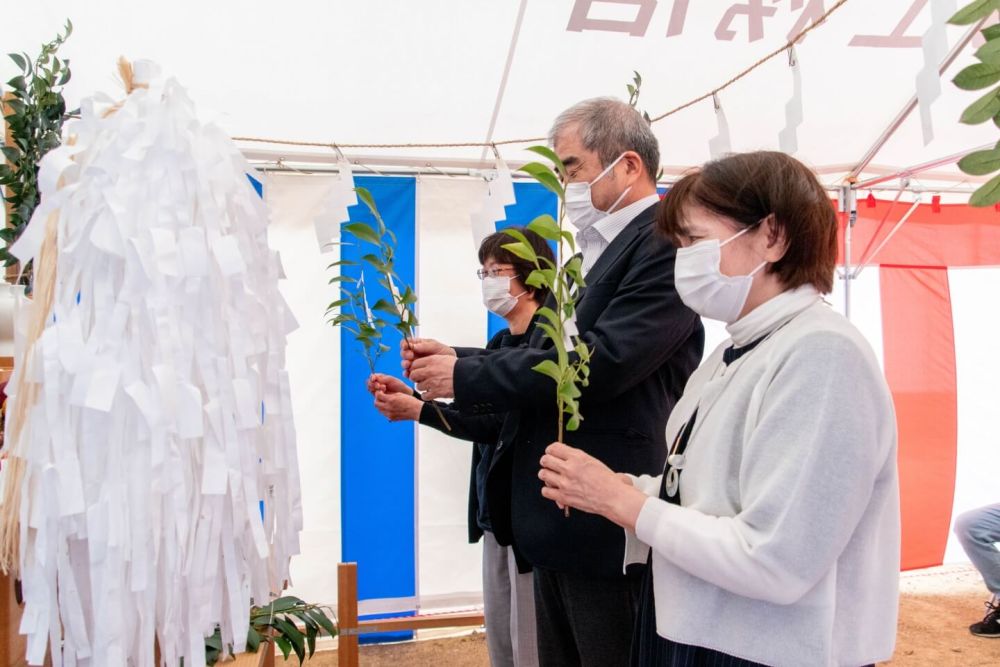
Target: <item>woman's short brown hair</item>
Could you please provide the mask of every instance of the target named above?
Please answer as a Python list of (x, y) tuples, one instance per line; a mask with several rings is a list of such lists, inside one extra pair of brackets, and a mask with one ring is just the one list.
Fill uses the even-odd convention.
[(684, 233), (685, 208), (693, 204), (750, 228), (769, 216), (773, 216), (773, 224), (786, 240), (787, 248), (783, 257), (766, 268), (776, 275), (789, 290), (810, 283), (823, 293), (831, 293), (837, 256), (837, 226), (836, 215), (830, 199), (812, 171), (793, 157), (781, 152), (760, 151), (732, 155), (707, 163), (697, 171), (684, 177), (669, 190), (659, 210), (657, 222), (658, 229), (676, 242)]
[[(504, 231), (499, 231), (485, 238), (481, 244), (478, 253), (480, 265), (491, 259), (497, 263), (513, 265), (517, 277), (525, 287), (534, 301), (540, 306), (544, 304), (549, 295), (550, 291), (547, 287), (534, 287), (527, 285), (527, 278), (536, 268), (534, 264), (513, 254), (502, 246), (518, 242), (515, 238)], [(522, 226), (513, 226), (508, 229), (513, 229), (522, 233), (539, 257), (543, 257), (554, 263), (555, 259), (553, 251), (545, 239), (538, 234)]]

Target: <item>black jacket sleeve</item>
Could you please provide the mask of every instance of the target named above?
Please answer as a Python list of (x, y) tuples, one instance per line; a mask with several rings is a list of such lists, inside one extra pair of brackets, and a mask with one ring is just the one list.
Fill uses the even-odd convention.
[[(503, 419), (503, 414), (494, 414), (474, 415), (462, 412), (443, 402), (427, 402), (422, 406), (419, 419), (419, 423), (433, 428), (455, 438), (472, 442), (494, 443), (499, 440)], [(450, 430), (445, 426), (436, 410), (435, 405), (441, 411), (451, 428)]]
[[(674, 287), (673, 270), (676, 251), (674, 247), (647, 228), (619, 281), (615, 283), (600, 282), (588, 286), (577, 308), (577, 313), (583, 313), (588, 299), (607, 302), (590, 327), (581, 326), (582, 338), (592, 350), (590, 383), (584, 391), (588, 401), (602, 402), (612, 400), (654, 373), (687, 341), (698, 324), (698, 317), (680, 301)], [(553, 380), (531, 369), (544, 359), (556, 360), (555, 348), (521, 347), (496, 351), (486, 356), (461, 357), (454, 368), (455, 408), (476, 414), (507, 411), (536, 405), (544, 396), (555, 393)]]

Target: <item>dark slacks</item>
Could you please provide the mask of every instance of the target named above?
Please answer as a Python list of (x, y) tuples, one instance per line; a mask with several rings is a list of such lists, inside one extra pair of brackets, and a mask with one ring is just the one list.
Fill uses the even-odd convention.
[(562, 573), (535, 567), (534, 576), (539, 667), (627, 667), (640, 598), (644, 567), (630, 567), (628, 576), (613, 578), (601, 578)]

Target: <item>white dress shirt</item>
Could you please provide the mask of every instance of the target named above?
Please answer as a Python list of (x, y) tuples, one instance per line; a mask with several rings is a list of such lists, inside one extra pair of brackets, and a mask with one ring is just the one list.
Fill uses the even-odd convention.
[(577, 227), (576, 237), (578, 249), (582, 254), (584, 277), (596, 263), (603, 252), (611, 243), (639, 213), (658, 202), (660, 198), (658, 194), (652, 194), (609, 214), (591, 225), (583, 228)]

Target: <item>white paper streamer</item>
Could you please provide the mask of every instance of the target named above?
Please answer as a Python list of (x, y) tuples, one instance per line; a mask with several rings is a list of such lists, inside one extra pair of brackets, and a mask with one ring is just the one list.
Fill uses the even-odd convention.
[(220, 626), (224, 644), (243, 651), (251, 603), (264, 604), (289, 580), (289, 558), (298, 552), (302, 518), (295, 436), (285, 362), (285, 336), (295, 322), (278, 290), (281, 263), (268, 245), (266, 209), (246, 178), (251, 169), (236, 147), (217, 127), (200, 123), (183, 89), (173, 79), (162, 80), (152, 63), (135, 63), (136, 80), (149, 82), (149, 89), (137, 89), (107, 118), (108, 100), (96, 96), (83, 101), (81, 118), (66, 124), (66, 132), (77, 139), (73, 151), (55, 150), (41, 162), (42, 201), (18, 250), (22, 259), (36, 256), (50, 214), (58, 223), (57, 284), (52, 312), (26, 366), (24, 340), (28, 311), (38, 304), (24, 303), (17, 315), (15, 343), (16, 370), (10, 385), (9, 419), (32, 384), (40, 384), (17, 447), (26, 461), (21, 510), (21, 567), (26, 603), (20, 630), (27, 635), (29, 664), (41, 664), (48, 647), (54, 665), (153, 667), (154, 635), (164, 664), (204, 664), (204, 639)]
[(794, 45), (789, 51), (789, 65), (792, 73), (793, 83), (793, 89), (792, 96), (785, 106), (786, 124), (779, 134), (779, 146), (780, 150), (790, 155), (797, 153), (798, 147), (797, 130), (804, 120), (802, 89), (802, 81), (800, 67)]
[(709, 141), (710, 158), (716, 159), (732, 152), (729, 128), (725, 113), (722, 107), (720, 99), (717, 94), (713, 94), (713, 101), (718, 128), (718, 134)]
[(471, 224), (474, 243), (477, 252), (484, 239), (496, 232), (496, 223), (506, 219), (505, 207), (516, 203), (515, 192), (511, 172), (505, 162), (497, 155), (495, 176), (488, 181), (487, 192), (482, 201), (481, 206), (470, 214)]
[(948, 19), (956, 12), (956, 0), (931, 0), (931, 25), (922, 37), (922, 47), (924, 63), (916, 78), (916, 90), (919, 106), (924, 146), (928, 144), (934, 139), (931, 105), (941, 95), (941, 86), (939, 68), (948, 51), (947, 35), (946, 30)]
[(348, 208), (358, 203), (353, 175), (352, 165), (342, 156), (338, 163), (339, 176), (326, 193), (321, 211), (314, 222), (317, 239), (321, 252), (332, 252), (332, 243), (339, 242), (341, 224), (349, 220)]

